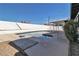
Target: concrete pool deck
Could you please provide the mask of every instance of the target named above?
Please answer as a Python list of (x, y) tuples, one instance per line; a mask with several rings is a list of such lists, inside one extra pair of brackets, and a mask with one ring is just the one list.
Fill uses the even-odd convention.
[(0, 35), (0, 42), (10, 41), (17, 40), (15, 39), (19, 38), (19, 36), (14, 34), (2, 34), (4, 35)]
[[(29, 39), (34, 40), (34, 41), (38, 41), (39, 43), (37, 45), (34, 46), (24, 50), (25, 53), (30, 56), (68, 56), (68, 48), (69, 48), (69, 42), (65, 36), (65, 34), (64, 34), (65, 33), (60, 31), (60, 32), (53, 32), (51, 33), (53, 35), (53, 37), (50, 37), (46, 39), (47, 43), (46, 45), (42, 44), (43, 41), (42, 41), (42, 37), (31, 37)], [(4, 46), (4, 44), (2, 44), (0, 48), (1, 49), (0, 52), (3, 53), (2, 55), (7, 55), (7, 54), (3, 53), (4, 51), (7, 52), (7, 50), (4, 49), (2, 50), (2, 48), (1, 47), (4, 47), (5, 48), (7, 47), (7, 45)], [(6, 34), (5, 37), (3, 36), (3, 37), (1, 36), (2, 38), (4, 38), (4, 39), (8, 39), (9, 36), (13, 38), (9, 38), (10, 39), (16, 38), (17, 36), (14, 35), (11, 35), (11, 36), (9, 35), (6, 37)], [(12, 49), (14, 49), (11, 45)], [(18, 51), (15, 49), (15, 51)], [(10, 50), (11, 51), (11, 49)], [(11, 53), (9, 52), (9, 53)], [(10, 54), (9, 55), (10, 55)]]
[[(64, 32), (61, 32), (57, 33), (52, 34), (54, 33), (51, 34), (55, 35), (51, 38), (47, 39), (48, 44), (46, 45), (40, 43), (30, 48), (25, 50), (26, 53), (30, 56), (68, 56), (69, 42), (65, 36)], [(38, 37), (37, 38), (37, 39), (32, 38), (32, 39), (40, 42), (40, 39), (42, 38)]]

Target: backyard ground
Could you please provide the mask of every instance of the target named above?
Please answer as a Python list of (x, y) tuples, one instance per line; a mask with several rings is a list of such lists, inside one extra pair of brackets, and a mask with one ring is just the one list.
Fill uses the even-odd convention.
[[(54, 36), (52, 37), (46, 37), (42, 36), (38, 37), (40, 36), (37, 37), (33, 36), (35, 37), (31, 37), (28, 39), (36, 41), (39, 43), (29, 48), (24, 50), (24, 54), (25, 53), (30, 56), (68, 56), (69, 42), (65, 36), (64, 32), (60, 31), (61, 32), (54, 32), (50, 33)], [(11, 45), (7, 43), (8, 44), (3, 43), (3, 45), (1, 42), (0, 47), (0, 55), (14, 55), (18, 52), (16, 48), (11, 46)], [(9, 36), (11, 35), (8, 36), (16, 38), (18, 37), (14, 35)], [(3, 35), (3, 38), (7, 39), (9, 37), (6, 37), (7, 35), (4, 37)], [(13, 51), (15, 53), (10, 53)], [(2, 36), (1, 37), (0, 41), (1, 39), (2, 41)], [(8, 54), (6, 54), (7, 51)], [(9, 38), (12, 39), (14, 38)], [(27, 39), (29, 38), (24, 38)], [(22, 39), (22, 38), (21, 37), (21, 39)], [(15, 40), (14, 39), (14, 41), (15, 41)], [(21, 44), (22, 44), (22, 43), (21, 42)], [(25, 46), (26, 46), (26, 45), (25, 44)], [(9, 48), (6, 48), (7, 47)], [(11, 50), (8, 50), (9, 49)], [(11, 52), (8, 52), (9, 51)]]

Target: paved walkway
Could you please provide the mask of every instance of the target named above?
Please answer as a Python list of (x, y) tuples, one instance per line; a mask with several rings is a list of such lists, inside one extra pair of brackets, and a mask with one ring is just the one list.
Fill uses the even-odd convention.
[(30, 48), (25, 50), (25, 54), (26, 53), (31, 56), (67, 56), (68, 54), (69, 43), (65, 36), (66, 35), (62, 32), (58, 32), (60, 33), (53, 33), (55, 34), (52, 33), (54, 37), (50, 38), (49, 38), (46, 40), (47, 44), (43, 44), (42, 42), (44, 42), (40, 39), (42, 38), (40, 37), (36, 39), (35, 37), (35, 39), (33, 38), (31, 39), (38, 41), (40, 43)]

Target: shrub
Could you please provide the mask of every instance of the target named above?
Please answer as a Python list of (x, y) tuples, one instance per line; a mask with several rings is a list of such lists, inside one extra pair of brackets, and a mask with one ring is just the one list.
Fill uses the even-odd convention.
[(72, 21), (74, 20), (71, 20), (67, 22), (66, 23), (64, 27), (65, 34), (66, 36), (69, 40), (69, 41), (73, 42), (77, 42), (78, 35), (77, 34), (77, 24), (79, 23)]

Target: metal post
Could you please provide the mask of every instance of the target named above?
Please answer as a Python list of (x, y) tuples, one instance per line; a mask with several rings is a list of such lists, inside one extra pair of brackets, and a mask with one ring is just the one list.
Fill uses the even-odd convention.
[(50, 17), (48, 17), (48, 24), (50, 27), (49, 28), (51, 33), (51, 31), (50, 21)]

